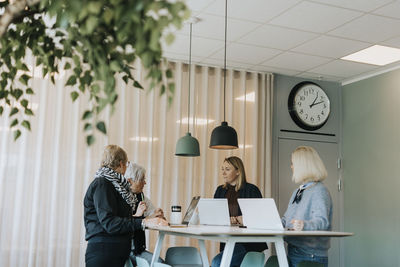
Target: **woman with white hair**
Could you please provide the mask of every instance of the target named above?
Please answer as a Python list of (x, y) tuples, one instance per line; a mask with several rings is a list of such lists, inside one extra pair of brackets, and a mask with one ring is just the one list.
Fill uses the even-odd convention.
[(85, 238), (88, 242), (85, 257), (85, 262), (87, 267), (123, 267), (130, 253), (132, 235), (135, 230), (144, 230), (146, 226), (169, 225), (166, 221), (160, 218), (136, 218), (131, 216), (136, 212), (138, 202), (135, 196), (130, 190), (129, 184), (123, 174), (125, 173), (128, 161), (126, 152), (117, 145), (108, 145), (104, 150), (101, 166), (97, 171), (94, 179), (88, 188), (83, 201), (84, 207), (84, 222), (86, 230)]
[[(146, 218), (146, 219), (158, 217), (164, 219), (164, 215), (162, 209), (156, 209), (150, 200), (150, 199), (144, 196), (143, 189), (146, 182), (146, 170), (141, 166), (137, 164), (129, 162), (125, 174), (125, 176), (128, 180), (130, 184), (130, 189), (138, 203), (134, 212), (134, 217), (142, 219)], [(146, 250), (146, 245), (145, 232), (141, 229), (139, 229), (134, 231), (134, 237), (132, 241), (132, 249), (130, 257), (134, 264), (137, 264), (135, 259), (137, 256), (146, 259), (150, 265), (153, 254)], [(159, 262), (163, 261), (159, 258)]]
[[(317, 152), (311, 147), (305, 146), (301, 146), (296, 148), (291, 157), (291, 166), (293, 173), (292, 179), (295, 183), (300, 184), (300, 187), (294, 191), (291, 197), (286, 211), (282, 219), (283, 226), (296, 231), (331, 230), (332, 214), (332, 201), (328, 190), (322, 182), (327, 176), (327, 172), (325, 167)], [(328, 250), (330, 246), (330, 239), (327, 237), (286, 237), (285, 240), (288, 244), (288, 249), (289, 267), (296, 267), (301, 261), (309, 261), (321, 263), (326, 267), (328, 266)]]

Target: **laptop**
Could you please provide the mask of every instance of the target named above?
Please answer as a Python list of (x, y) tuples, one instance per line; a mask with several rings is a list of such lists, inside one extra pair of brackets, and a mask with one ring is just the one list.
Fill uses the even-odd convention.
[(199, 216), (199, 223), (202, 225), (213, 225), (230, 226), (230, 219), (227, 199), (219, 199), (201, 198), (198, 204)]
[(181, 224), (170, 224), (170, 227), (186, 227), (188, 226), (191, 219), (197, 206), (200, 199), (200, 196), (197, 196), (193, 197), (185, 214), (185, 215), (182, 220)]
[(284, 230), (274, 199), (270, 198), (249, 198), (245, 199), (237, 199), (243, 216), (243, 225), (249, 228), (257, 229), (276, 230)]

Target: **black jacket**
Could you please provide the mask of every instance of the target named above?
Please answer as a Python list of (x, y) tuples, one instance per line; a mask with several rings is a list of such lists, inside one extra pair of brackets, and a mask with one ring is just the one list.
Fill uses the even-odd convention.
[(130, 241), (135, 230), (143, 229), (141, 227), (142, 218), (132, 218), (132, 209), (115, 189), (112, 183), (105, 178), (96, 178), (88, 187), (84, 200), (84, 220), (86, 231), (85, 239), (91, 242), (91, 241), (114, 242), (125, 241), (130, 243)]
[[(132, 251), (134, 255), (138, 255), (142, 253), (146, 248), (145, 240), (146, 241), (145, 233), (146, 232), (141, 229), (137, 229), (139, 230), (135, 230), (133, 236), (134, 237), (133, 242)], [(143, 194), (141, 193), (137, 194), (136, 193), (137, 200), (138, 198), (138, 203), (139, 203), (144, 200), (143, 198)], [(136, 213), (138, 206), (139, 205), (137, 205), (133, 213), (134, 214)], [(139, 217), (134, 217), (137, 218), (143, 219), (145, 217), (143, 216)]]
[[(239, 191), (239, 198), (262, 198), (262, 195), (260, 191), (257, 186), (254, 185), (249, 183), (245, 183)], [(246, 251), (262, 251), (268, 248), (268, 246), (264, 243), (236, 243), (242, 245), (245, 247)], [(222, 186), (224, 185), (219, 185), (214, 195), (214, 198), (225, 198), (226, 193), (227, 189)], [(225, 244), (221, 243), (220, 246), (220, 250), (221, 252), (224, 248)], [(242, 213), (239, 206), (239, 215), (242, 215)]]

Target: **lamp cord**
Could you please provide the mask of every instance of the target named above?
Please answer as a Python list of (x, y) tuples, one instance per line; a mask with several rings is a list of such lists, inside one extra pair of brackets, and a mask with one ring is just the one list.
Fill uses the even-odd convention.
[(191, 82), (191, 60), (192, 42), (192, 23), (190, 23), (190, 40), (189, 57), (189, 85), (188, 102), (188, 116), (187, 120), (188, 126), (188, 132), (189, 132), (190, 114), (190, 100), (191, 86), (190, 88)]
[(227, 38), (227, 0), (225, 2), (225, 37), (224, 54), (224, 122), (225, 120), (226, 98), (225, 94), (226, 88), (226, 56)]

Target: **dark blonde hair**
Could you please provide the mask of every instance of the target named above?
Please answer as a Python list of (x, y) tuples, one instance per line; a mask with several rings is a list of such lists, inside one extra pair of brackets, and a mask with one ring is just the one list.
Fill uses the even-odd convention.
[(120, 147), (116, 145), (109, 145), (105, 147), (101, 163), (101, 167), (107, 167), (115, 170), (119, 167), (121, 162), (124, 164), (126, 164), (128, 160), (126, 152)]
[[(235, 188), (236, 191), (239, 191), (246, 182), (246, 175), (244, 165), (242, 161), (239, 157), (234, 156), (230, 156), (232, 157), (225, 158), (224, 162), (226, 162), (231, 165), (238, 171), (239, 171), (239, 177), (237, 178), (237, 182)], [(227, 184), (226, 184), (222, 187), (226, 188), (227, 186)]]

